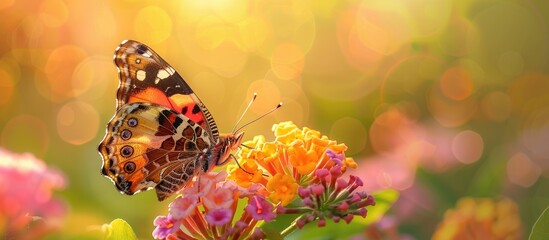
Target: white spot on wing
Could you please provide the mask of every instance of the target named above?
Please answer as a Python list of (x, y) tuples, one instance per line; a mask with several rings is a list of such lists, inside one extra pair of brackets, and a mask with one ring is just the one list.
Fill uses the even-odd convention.
[(142, 54), (144, 56), (148, 58), (149, 58), (153, 55), (152, 54), (151, 52), (147, 50), (146, 52)]
[(136, 76), (137, 80), (143, 81), (144, 79), (145, 81), (146, 76), (146, 72), (142, 70), (138, 70), (136, 73)]
[(157, 74), (157, 78), (162, 79), (164, 79), (170, 76), (172, 74), (169, 74), (169, 72), (163, 69), (160, 69)]
[[(126, 111), (127, 113), (131, 113), (132, 112), (140, 106), (140, 104), (134, 104), (130, 105)], [(125, 115), (124, 116), (125, 118)]]

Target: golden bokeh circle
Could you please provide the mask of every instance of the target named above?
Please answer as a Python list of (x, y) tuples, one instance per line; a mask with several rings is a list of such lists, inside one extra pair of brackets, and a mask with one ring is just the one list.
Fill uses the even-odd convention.
[(99, 125), (99, 115), (95, 108), (86, 102), (76, 100), (67, 103), (62, 106), (57, 113), (56, 120), (57, 131), (62, 140), (74, 145), (79, 145), (87, 143), (96, 136)]
[(134, 21), (134, 31), (138, 39), (151, 45), (160, 43), (166, 40), (172, 33), (172, 29), (173, 25), (171, 16), (163, 9), (157, 6), (146, 6), (137, 12)]
[(335, 139), (346, 144), (349, 149), (345, 152), (350, 156), (355, 155), (361, 152), (365, 149), (368, 137), (367, 133), (366, 128), (363, 123), (359, 120), (355, 118), (351, 117), (344, 117), (337, 120), (332, 124), (329, 137), (331, 139)]

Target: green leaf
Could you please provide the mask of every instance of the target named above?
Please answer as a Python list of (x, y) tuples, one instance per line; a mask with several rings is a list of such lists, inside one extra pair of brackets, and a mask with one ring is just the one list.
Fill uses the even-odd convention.
[(399, 196), (399, 192), (393, 189), (386, 189), (371, 193), (377, 205), (367, 207), (368, 213), (366, 218), (356, 218), (352, 221), (358, 221), (364, 225), (368, 225), (375, 222), (379, 221), (396, 201)]
[(285, 240), (302, 239), (316, 240), (329, 239), (348, 239), (355, 235), (360, 234), (366, 229), (366, 225), (362, 224), (357, 221), (359, 217), (355, 217), (349, 224), (345, 223), (342, 219), (339, 223), (335, 223), (331, 220), (327, 219), (325, 227), (318, 227), (316, 221), (306, 224), (302, 229), (298, 229), (294, 232), (286, 237)]
[(547, 207), (536, 221), (533, 226), (529, 238), (531, 240), (542, 240), (549, 239), (549, 227), (548, 229), (549, 223), (549, 207)]
[(292, 222), (300, 215), (294, 214), (281, 214), (277, 216), (275, 220), (267, 223), (263, 223), (263, 225), (261, 225), (261, 228), (266, 235), (267, 235), (267, 239), (277, 239), (281, 238), (281, 232), (292, 224)]
[(104, 224), (102, 227), (103, 232), (105, 233), (104, 238), (106, 240), (137, 240), (137, 238), (130, 225), (125, 221), (121, 219), (115, 219), (109, 224)]
[(275, 229), (262, 229), (262, 230), (265, 234), (266, 235), (266, 239), (275, 240), (284, 240), (284, 238), (281, 234), (281, 231), (273, 230)]

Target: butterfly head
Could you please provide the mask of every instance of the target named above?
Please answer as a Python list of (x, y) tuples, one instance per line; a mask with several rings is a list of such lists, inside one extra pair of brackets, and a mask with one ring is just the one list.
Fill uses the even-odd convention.
[(218, 146), (220, 146), (219, 152), (219, 156), (218, 160), (215, 165), (220, 166), (218, 165), (222, 165), (228, 161), (230, 157), (232, 152), (236, 151), (240, 147), (244, 133), (245, 132), (238, 132), (240, 133), (230, 134), (221, 134), (219, 140)]

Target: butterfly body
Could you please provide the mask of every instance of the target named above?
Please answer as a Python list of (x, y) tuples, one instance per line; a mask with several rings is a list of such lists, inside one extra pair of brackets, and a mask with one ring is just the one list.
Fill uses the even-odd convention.
[(117, 95), (117, 109), (114, 116), (107, 125), (107, 132), (98, 149), (103, 159), (102, 174), (111, 179), (119, 191), (125, 194), (132, 195), (138, 192), (154, 188), (160, 201), (168, 197), (187, 185), (193, 177), (198, 176), (229, 160), (231, 151), (237, 149), (242, 139), (243, 133), (233, 134), (219, 134), (215, 122), (206, 107), (178, 73), (151, 49), (139, 42), (129, 40), (124, 42), (116, 49), (114, 61), (119, 71), (120, 83)]

